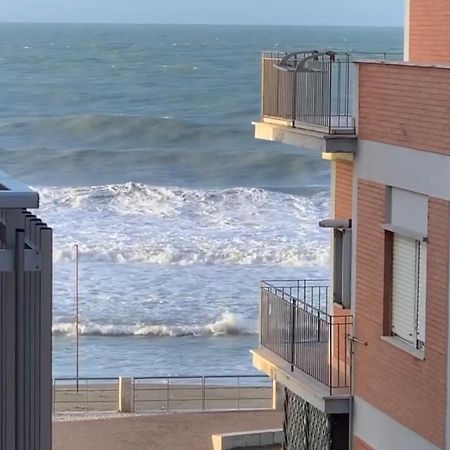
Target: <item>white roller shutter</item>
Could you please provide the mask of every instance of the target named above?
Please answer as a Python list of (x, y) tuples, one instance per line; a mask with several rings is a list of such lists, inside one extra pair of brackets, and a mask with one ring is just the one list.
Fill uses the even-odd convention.
[(418, 298), (418, 311), (417, 334), (418, 346), (422, 346), (425, 342), (426, 320), (426, 283), (427, 273), (426, 269), (427, 265), (427, 246), (425, 242), (420, 243), (419, 266), (419, 275)]
[(418, 241), (411, 239), (394, 233), (393, 251), (392, 320), (392, 334), (412, 344), (416, 345), (417, 335), (417, 296), (418, 268), (417, 264), (418, 258)]

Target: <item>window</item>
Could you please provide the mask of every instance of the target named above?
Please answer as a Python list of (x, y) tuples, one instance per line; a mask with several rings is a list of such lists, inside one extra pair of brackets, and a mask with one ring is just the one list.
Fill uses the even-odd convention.
[(393, 233), (392, 283), (391, 328), (392, 335), (397, 337), (418, 349), (423, 349), (425, 345), (426, 294), (426, 242), (397, 233)]

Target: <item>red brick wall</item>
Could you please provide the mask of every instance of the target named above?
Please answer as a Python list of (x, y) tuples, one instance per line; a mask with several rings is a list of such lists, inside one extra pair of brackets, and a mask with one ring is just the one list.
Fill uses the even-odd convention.
[(410, 61), (415, 62), (428, 62), (432, 61), (443, 62), (450, 62), (450, 0), (410, 0), (410, 13), (409, 17), (410, 25), (410, 36), (409, 40), (410, 52)]
[(358, 437), (354, 436), (353, 439), (353, 450), (375, 450)]
[(449, 202), (433, 198), (429, 199), (427, 289), (427, 322), (425, 360), (420, 360), (382, 340), (385, 298), (385, 280), (391, 275), (385, 272), (384, 264), (386, 235), (380, 224), (385, 223), (386, 195), (387, 187), (376, 183), (359, 179), (358, 186), (357, 278), (356, 284), (355, 337), (368, 342), (367, 347), (355, 343), (354, 368), (354, 390), (356, 395), (441, 448), (444, 446), (445, 434), (446, 400), (447, 307), (448, 295), (449, 215)]
[(450, 155), (450, 69), (408, 66), (404, 65), (361, 63), (359, 67), (359, 113), (358, 134), (360, 138), (432, 152)]
[(342, 161), (336, 161), (332, 164), (335, 164), (335, 188), (334, 186), (335, 197), (334, 201), (335, 203), (335, 218), (343, 219), (352, 218), (352, 204), (353, 182), (353, 163)]

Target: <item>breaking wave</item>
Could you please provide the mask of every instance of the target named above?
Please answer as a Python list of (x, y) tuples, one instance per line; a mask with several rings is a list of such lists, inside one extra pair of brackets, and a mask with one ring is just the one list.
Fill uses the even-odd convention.
[[(121, 263), (130, 262), (185, 265), (196, 264), (272, 264), (290, 266), (307, 266), (325, 265), (328, 257), (328, 237), (317, 226), (317, 219), (324, 216), (328, 207), (328, 198), (326, 194), (300, 196), (257, 188), (203, 189), (171, 188), (132, 183), (127, 184), (71, 188), (45, 188), (40, 190), (43, 211), (51, 224), (55, 223), (55, 262), (74, 260), (73, 244), (79, 243), (80, 257), (84, 260)], [(74, 227), (72, 223), (79, 223), (80, 227)], [(62, 214), (66, 220), (61, 221)]]
[[(81, 335), (90, 336), (104, 336), (115, 337), (128, 336), (167, 337), (202, 336), (249, 335), (257, 333), (256, 324), (252, 320), (245, 319), (238, 315), (228, 312), (224, 312), (215, 322), (204, 325), (173, 325), (159, 324), (155, 325), (140, 323), (127, 325), (117, 324), (101, 324), (90, 322), (81, 324), (79, 328)], [(53, 334), (56, 336), (75, 336), (76, 325), (73, 323), (62, 322), (53, 324)]]

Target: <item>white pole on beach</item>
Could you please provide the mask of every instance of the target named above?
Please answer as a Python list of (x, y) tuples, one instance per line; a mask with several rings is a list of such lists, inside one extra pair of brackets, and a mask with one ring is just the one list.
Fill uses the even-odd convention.
[(75, 244), (75, 260), (76, 264), (75, 285), (75, 296), (76, 318), (75, 316), (76, 322), (76, 383), (77, 393), (79, 390), (79, 248), (78, 244)]

